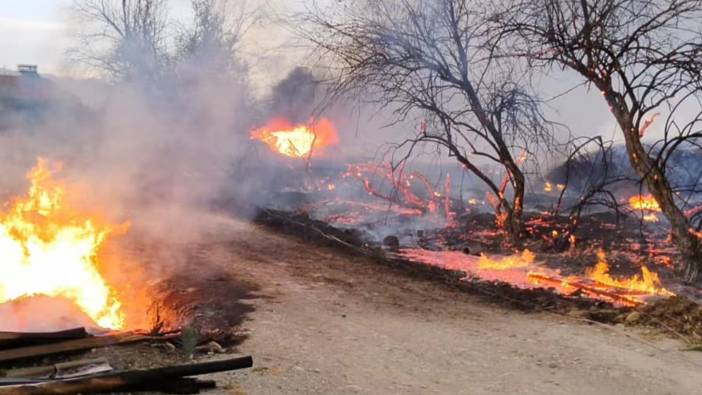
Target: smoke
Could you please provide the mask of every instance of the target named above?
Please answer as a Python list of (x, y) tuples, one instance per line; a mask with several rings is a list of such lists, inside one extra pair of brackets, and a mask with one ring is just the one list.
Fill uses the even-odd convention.
[(41, 296), (35, 296), (30, 298), (19, 299), (12, 302), (0, 304), (0, 317), (2, 317), (2, 331), (11, 331), (49, 332), (61, 329), (84, 327), (94, 331), (99, 331), (94, 326), (91, 319), (70, 301), (62, 298), (52, 298)]

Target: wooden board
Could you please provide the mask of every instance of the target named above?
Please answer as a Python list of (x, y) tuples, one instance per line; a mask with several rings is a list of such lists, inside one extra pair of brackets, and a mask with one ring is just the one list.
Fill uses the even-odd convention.
[(91, 337), (82, 339), (70, 340), (55, 343), (23, 347), (0, 351), (0, 363), (45, 356), (80, 351), (109, 346), (151, 340), (155, 340), (159, 338), (130, 334), (115, 335), (96, 337)]
[[(196, 393), (202, 388), (211, 388), (213, 383), (182, 379), (187, 377), (248, 368), (253, 365), (253, 358), (248, 356), (230, 359), (173, 366), (144, 370), (137, 370), (114, 373), (79, 379), (54, 381), (5, 387), (0, 387), (0, 395), (56, 395), (121, 392), (166, 389), (170, 391), (179, 389), (184, 393)], [(192, 388), (185, 388), (186, 383), (191, 383)]]
[(0, 332), (0, 350), (19, 347), (51, 343), (67, 340), (80, 339), (92, 336), (82, 327), (81, 328), (77, 328), (54, 332)]

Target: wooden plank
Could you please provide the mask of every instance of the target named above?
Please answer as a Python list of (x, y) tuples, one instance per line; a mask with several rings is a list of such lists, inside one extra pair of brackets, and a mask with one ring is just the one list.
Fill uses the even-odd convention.
[[(178, 383), (184, 377), (249, 368), (254, 364), (250, 355), (233, 359), (167, 367), (145, 370), (135, 370), (109, 374), (86, 378), (60, 381), (51, 381), (42, 383), (17, 386), (0, 387), (0, 395), (55, 395), (59, 394), (66, 395), (70, 394), (103, 393), (133, 391), (146, 389), (153, 390), (159, 390), (174, 382)], [(207, 388), (211, 386), (212, 382), (200, 382), (187, 380), (197, 385), (193, 388), (193, 393), (203, 387)]]
[(85, 338), (91, 336), (83, 327), (54, 332), (0, 332), (0, 350), (4, 349), (57, 342), (65, 340), (69, 340)]
[(53, 379), (70, 379), (82, 377), (92, 376), (109, 372), (113, 370), (106, 358), (96, 358), (60, 363), (52, 365), (15, 369), (0, 372), (0, 386), (21, 384), (38, 382), (42, 382)]
[(55, 343), (24, 347), (0, 351), (0, 363), (45, 356), (87, 350), (97, 348), (143, 341), (161, 339), (152, 337), (130, 334), (121, 334), (108, 336), (92, 337), (82, 339), (70, 340)]

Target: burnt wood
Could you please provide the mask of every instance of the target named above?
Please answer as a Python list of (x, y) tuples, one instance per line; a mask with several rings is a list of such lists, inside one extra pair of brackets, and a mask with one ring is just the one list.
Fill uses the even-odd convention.
[[(215, 384), (211, 381), (183, 380), (184, 377), (249, 368), (254, 365), (251, 355), (227, 360), (181, 365), (145, 370), (134, 370), (97, 376), (89, 378), (46, 382), (37, 384), (7, 387), (0, 388), (0, 395), (61, 395), (85, 393), (102, 393), (147, 390), (156, 391), (184, 391), (178, 393), (197, 393), (200, 389), (211, 388)], [(182, 384), (181, 388), (176, 384)]]
[(54, 332), (0, 332), (0, 350), (19, 347), (34, 345), (53, 343), (62, 341), (86, 338), (92, 336), (83, 327)]
[(131, 343), (150, 340), (157, 340), (158, 338), (129, 334), (116, 335), (96, 337), (91, 337), (80, 339), (63, 341), (56, 343), (47, 344), (23, 347), (0, 351), (0, 363), (4, 363), (12, 361), (58, 354), (68, 353), (121, 344)]

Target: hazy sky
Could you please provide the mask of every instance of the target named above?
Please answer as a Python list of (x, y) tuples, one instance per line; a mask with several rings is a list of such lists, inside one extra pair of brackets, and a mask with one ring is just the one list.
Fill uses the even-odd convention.
[[(0, 0), (0, 67), (14, 69), (16, 65), (26, 63), (39, 65), (41, 72), (63, 74), (69, 72), (65, 60), (65, 53), (71, 42), (71, 31), (69, 26), (70, 6), (74, 0)], [(281, 44), (287, 39), (285, 30), (279, 27), (269, 25), (264, 28), (253, 29), (253, 40), (262, 33), (266, 35), (266, 41), (269, 47), (267, 52), (271, 52), (273, 47)], [(300, 0), (252, 0), (246, 5), (263, 6), (275, 12), (286, 12), (296, 5), (302, 4)], [(190, 13), (189, 0), (169, 0), (169, 15), (178, 19)], [(280, 58), (270, 62), (274, 66), (280, 64)], [(258, 46), (259, 55), (262, 48)]]
[[(71, 70), (65, 62), (65, 52), (71, 42), (68, 19), (70, 14), (68, 9), (73, 0), (0, 0), (0, 67), (14, 68), (21, 63), (37, 64), (43, 73), (66, 74)], [(264, 86), (275, 80), (283, 78), (290, 68), (305, 61), (298, 52), (290, 51), (291, 34), (270, 18), (249, 32), (245, 49), (246, 55), (252, 66), (252, 78), (257, 84)], [(577, 134), (603, 134), (609, 137), (614, 131), (605, 106), (597, 95), (581, 91), (563, 98), (557, 105), (559, 117), (567, 122)], [(247, 5), (263, 7), (269, 17), (290, 12), (304, 4), (306, 0), (248, 0)], [(189, 0), (170, 0), (170, 15), (176, 18), (186, 16), (189, 11)], [(563, 82), (558, 78), (550, 80), (546, 85), (562, 87), (553, 89), (554, 94), (565, 86), (572, 86), (573, 82), (567, 76)], [(231, 0), (237, 2), (245, 0)]]
[(65, 7), (71, 0), (5, 0), (0, 2), (0, 67), (14, 68), (19, 63), (28, 63), (41, 65), (42, 70), (54, 72), (59, 69), (64, 51), (67, 44), (64, 20)]

